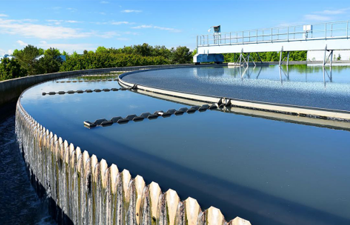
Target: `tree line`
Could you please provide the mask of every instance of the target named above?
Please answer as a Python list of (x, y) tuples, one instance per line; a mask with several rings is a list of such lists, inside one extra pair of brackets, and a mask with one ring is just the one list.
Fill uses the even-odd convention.
[[(58, 49), (50, 48), (46, 50), (29, 45), (23, 49), (14, 51), (12, 55), (16, 58), (11, 59), (5, 58), (1, 60), (0, 67), (0, 80), (3, 80), (30, 75), (49, 73), (63, 71), (68, 71), (100, 68), (134, 66), (155, 65), (192, 63), (192, 58), (196, 51), (191, 52), (190, 49), (184, 46), (169, 49), (164, 46), (151, 46), (146, 43), (141, 45), (125, 46), (122, 48), (106, 48), (102, 46), (98, 47), (95, 51), (89, 51), (85, 50), (83, 54), (79, 54), (76, 52), (69, 54), (63, 51), (62, 54)], [(279, 61), (279, 52), (265, 52), (260, 54), (252, 53), (249, 56), (255, 61), (260, 61), (259, 55), (262, 61)], [(289, 61), (306, 61), (307, 51), (290, 52)], [(239, 60), (239, 53), (224, 54), (225, 62), (235, 62)], [(282, 57), (287, 58), (287, 52), (283, 52)], [(66, 61), (62, 60), (61, 55), (66, 56)], [(247, 52), (243, 55), (247, 58)]]
[[(280, 53), (278, 52), (263, 52), (261, 53), (251, 53), (250, 55), (250, 59), (252, 59), (257, 62), (259, 62), (260, 61), (259, 56), (263, 62), (268, 62), (279, 61), (280, 57)], [(306, 61), (307, 59), (307, 51), (294, 51), (289, 53), (289, 60), (292, 61)], [(240, 54), (238, 53), (227, 53), (229, 54), (224, 54), (223, 53), (225, 62), (235, 62), (239, 61)], [(283, 52), (282, 55), (282, 59), (287, 59), (287, 52)], [(243, 53), (244, 57), (247, 59), (248, 54), (247, 53)]]
[[(115, 67), (152, 65), (177, 64), (192, 63), (192, 53), (189, 48), (182, 46), (169, 49), (164, 46), (151, 46), (145, 43), (141, 45), (127, 46), (120, 48), (106, 48), (102, 46), (98, 47), (95, 51), (89, 51), (85, 50), (83, 54), (79, 54), (75, 51), (73, 54), (61, 53), (58, 49), (50, 48), (46, 50), (30, 45), (21, 50), (15, 50), (13, 53), (14, 58), (10, 59), (6, 58), (2, 59), (0, 65), (0, 80), (3, 80), (30, 75), (49, 73), (63, 71), (82, 70), (89, 69)], [(66, 61), (62, 60), (61, 55), (66, 56)]]

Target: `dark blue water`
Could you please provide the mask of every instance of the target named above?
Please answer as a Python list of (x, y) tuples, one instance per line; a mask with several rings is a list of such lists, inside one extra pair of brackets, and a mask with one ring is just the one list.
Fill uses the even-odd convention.
[(45, 199), (40, 200), (30, 183), (28, 176), (26, 172), (24, 162), (19, 150), (16, 140), (15, 133), (15, 116), (12, 116), (0, 121), (0, 225), (35, 224), (42, 225), (44, 224), (51, 225), (55, 224), (49, 215)]
[[(121, 169), (128, 169), (134, 177), (137, 173), (144, 177), (147, 183), (154, 181), (159, 183), (163, 191), (171, 188), (177, 191), (182, 200), (190, 196), (196, 198), (203, 209), (213, 206), (220, 208), (228, 221), (237, 216), (247, 219), (254, 224), (270, 225), (279, 224), (350, 224), (350, 133), (346, 131), (290, 123), (217, 111), (213, 111), (162, 118), (106, 127), (99, 127), (89, 130), (83, 126), (83, 121), (104, 118), (110, 119), (114, 116), (123, 116), (173, 108), (178, 109), (185, 105), (153, 98), (128, 91), (42, 96), (40, 92), (119, 87), (116, 82), (58, 84), (54, 82), (47, 82), (25, 92), (21, 100), (24, 108), (36, 120), (51, 131), (101, 159), (106, 159), (109, 164), (114, 163)], [(256, 91), (252, 86), (250, 91)]]
[(202, 67), (152, 71), (147, 71), (140, 73), (127, 75), (122, 79), (128, 82), (165, 89), (210, 96), (226, 97), (231, 98), (275, 103), (301, 106), (342, 110), (350, 111), (350, 66), (334, 66), (331, 71), (329, 67), (324, 70), (319, 66), (294, 65), (289, 67), (283, 67), (281, 71), (278, 66), (274, 66), (266, 67), (255, 67), (246, 68), (236, 67), (208, 68)]

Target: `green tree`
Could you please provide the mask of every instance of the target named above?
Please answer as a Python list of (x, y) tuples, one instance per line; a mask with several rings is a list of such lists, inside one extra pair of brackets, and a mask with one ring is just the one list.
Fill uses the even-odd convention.
[(67, 57), (68, 56), (70, 55), (65, 51), (63, 51), (62, 54), (63, 55)]
[(168, 49), (164, 46), (155, 46), (155, 47), (151, 49), (151, 56), (161, 56), (169, 60), (171, 60), (172, 54), (171, 50)]
[(26, 76), (27, 72), (26, 70), (21, 67), (20, 63), (15, 59), (11, 59), (5, 58), (1, 60), (0, 67), (0, 80), (12, 79), (13, 78), (19, 77)]
[(151, 56), (151, 53), (153, 49), (154, 48), (146, 43), (145, 43), (141, 45), (138, 45), (134, 46), (134, 52), (132, 53), (137, 54), (138, 54), (142, 56)]
[(62, 64), (62, 60), (60, 56), (61, 54), (58, 49), (52, 48), (48, 49), (47, 49), (44, 54), (44, 57), (39, 59), (36, 65), (36, 71), (38, 74), (58, 72)]
[(108, 49), (102, 46), (100, 46), (96, 49), (96, 53), (104, 53), (108, 52)]
[(337, 59), (338, 61), (341, 60), (341, 55), (339, 53)]
[(59, 50), (54, 48), (50, 48), (46, 50), (45, 49), (44, 54), (45, 58), (47, 56), (51, 56), (49, 57), (54, 56), (60, 56), (61, 54)]
[(172, 58), (172, 63), (182, 64), (184, 63), (188, 63), (192, 62), (192, 53), (189, 48), (188, 48), (184, 46), (180, 46), (175, 49), (172, 50), (173, 55)]
[(31, 45), (27, 45), (23, 50), (16, 51), (15, 50), (14, 55), (19, 62), (22, 67), (23, 68), (27, 71), (29, 75), (37, 74), (36, 73), (36, 65), (37, 61), (36, 58), (44, 53), (43, 49), (40, 49)]
[(192, 52), (192, 56), (195, 56), (197, 53), (197, 49), (196, 49)]

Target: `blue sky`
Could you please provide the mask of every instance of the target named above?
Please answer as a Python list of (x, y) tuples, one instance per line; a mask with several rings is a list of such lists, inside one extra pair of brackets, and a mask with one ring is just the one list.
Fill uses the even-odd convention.
[(50, 47), (54, 47), (68, 52), (88, 50), (94, 50), (99, 46), (112, 47), (116, 48), (138, 44), (147, 43), (151, 45), (165, 45), (166, 47), (187, 46), (191, 49), (196, 48), (196, 34), (206, 34), (210, 26), (217, 25), (222, 25), (222, 32), (238, 31), (242, 30), (273, 27), (286, 25), (313, 24), (327, 21), (350, 20), (350, 0), (327, 1), (321, 0), (302, 1), (268, 0), (231, 1), (181, 0), (174, 1), (166, 0), (150, 1), (140, 0), (136, 1), (130, 0), (119, 1), (113, 0), (13, 0), (0, 0), (0, 56), (6, 53), (10, 53), (15, 49), (21, 49), (28, 44), (34, 45), (45, 49)]

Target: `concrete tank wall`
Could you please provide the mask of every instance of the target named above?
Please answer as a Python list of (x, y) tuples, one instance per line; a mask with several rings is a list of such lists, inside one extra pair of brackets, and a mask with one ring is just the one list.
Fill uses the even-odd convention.
[(119, 171), (117, 165), (109, 165), (105, 159), (98, 160), (97, 156), (90, 154), (71, 144), (54, 134), (38, 123), (25, 111), (18, 99), (16, 111), (16, 131), (19, 144), (21, 150), (34, 186), (46, 194), (51, 203), (51, 212), (59, 224), (113, 224), (120, 225), (124, 224), (163, 225), (250, 225), (250, 222), (238, 217), (227, 222), (219, 209), (212, 207), (203, 211), (197, 201), (191, 197), (181, 201), (176, 191), (170, 189), (164, 192), (157, 183), (153, 182), (147, 185), (141, 175), (132, 178), (128, 170)]
[(143, 66), (126, 67), (114, 68), (108, 68), (98, 69), (84, 70), (64, 72), (27, 76), (8, 80), (0, 81), (0, 107), (6, 103), (17, 100), (17, 99), (23, 91), (29, 87), (39, 83), (55, 79), (63, 78), (68, 76), (72, 76), (84, 74), (105, 73), (112, 71), (123, 71), (136, 70), (164, 68), (182, 67), (189, 66), (194, 66), (190, 64), (179, 64), (177, 65), (165, 65)]

